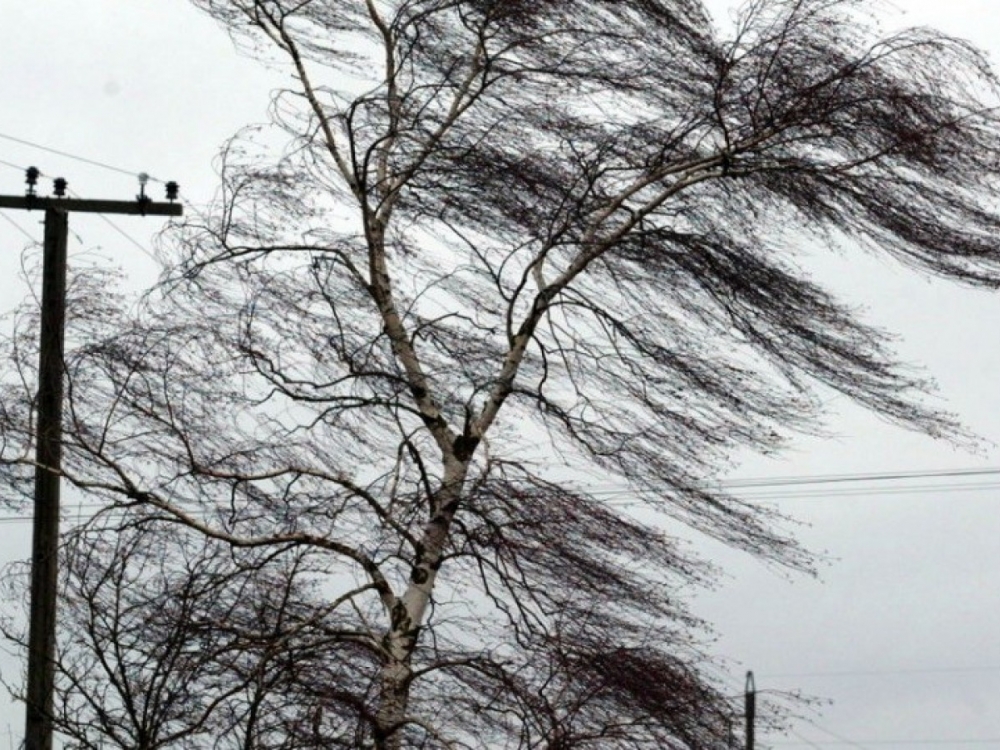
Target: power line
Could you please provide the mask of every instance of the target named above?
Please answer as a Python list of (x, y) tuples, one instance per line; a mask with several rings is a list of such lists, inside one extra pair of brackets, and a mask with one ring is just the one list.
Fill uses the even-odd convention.
[[(154, 261), (158, 262), (157, 258), (137, 240), (130, 235), (113, 221), (106, 214), (97, 214), (98, 218), (102, 220), (114, 230), (123, 237), (141, 252)], [(71, 189), (69, 191), (76, 199), (81, 197)]]
[(785, 741), (781, 740), (771, 741), (767, 744), (783, 747), (809, 746), (807, 747), (840, 746), (852, 747), (860, 750), (866, 750), (874, 746), (926, 746), (949, 745), (984, 745), (1000, 743), (1000, 738), (969, 738), (947, 739), (887, 739), (856, 741), (835, 732), (810, 719), (804, 719), (807, 723), (832, 739), (813, 741), (792, 730), (791, 732), (799, 741)]
[(758, 501), (767, 501), (789, 499), (802, 499), (848, 497), (868, 497), (876, 495), (926, 494), (946, 490), (950, 492), (982, 491), (1000, 488), (1000, 482), (962, 483), (950, 483), (915, 485), (831, 490), (816, 490), (800, 492), (778, 492), (746, 493), (738, 491), (734, 494), (742, 499)]
[[(0, 133), (0, 138), (13, 142), (94, 166), (118, 173), (135, 177), (139, 172), (128, 170), (96, 160), (80, 156), (67, 152), (3, 133)], [(161, 183), (165, 181), (151, 176), (148, 179)]]
[[(793, 484), (779, 479), (771, 486), (760, 479), (757, 484), (748, 487), (723, 481), (704, 486), (706, 490), (730, 491), (734, 496), (744, 500), (758, 502), (791, 499), (822, 499), (840, 497), (865, 497), (916, 493), (982, 491), (1000, 488), (1000, 482), (946, 482), (914, 485), (896, 484), (923, 477), (931, 478), (963, 475), (956, 472), (913, 472), (898, 476), (878, 475), (881, 486), (807, 490), (803, 491), (780, 491), (783, 487), (821, 485), (824, 481), (813, 481), (807, 477), (801, 477)], [(579, 487), (584, 491), (595, 497), (613, 500), (618, 497), (636, 497), (636, 505), (644, 490), (625, 487), (604, 486)], [(965, 476), (986, 475), (1000, 475), (1000, 469), (970, 470)], [(871, 475), (858, 475), (849, 481), (865, 482)], [(772, 486), (779, 492), (763, 492)], [(752, 490), (746, 493), (743, 489)]]
[(821, 746), (812, 741), (809, 740), (797, 732), (793, 730), (788, 730), (790, 734), (791, 734), (797, 738), (803, 746), (806, 746), (822, 750)]
[(19, 171), (23, 174), (25, 170), (22, 166), (0, 159), (0, 165), (6, 166)]
[(940, 478), (989, 475), (1000, 476), (1000, 467), (981, 468), (901, 471), (891, 472), (859, 473), (806, 476), (770, 477), (725, 480), (719, 484), (727, 488), (788, 486), (856, 482), (876, 482), (920, 478)]
[[(834, 732), (820, 725), (812, 720), (806, 719), (807, 722), (820, 731), (837, 741), (837, 744), (845, 744), (851, 747), (857, 748), (859, 750), (867, 750), (867, 745), (861, 744)], [(829, 739), (824, 741), (829, 743)]]
[(38, 239), (5, 213), (5, 212), (0, 211), (0, 216), (14, 227), (18, 231), (30, 240), (33, 244), (38, 244)]
[[(721, 480), (703, 483), (703, 488), (708, 489), (732, 490), (739, 489), (762, 489), (801, 486), (871, 482), (877, 483), (919, 479), (972, 477), (981, 476), (994, 476), (1000, 478), (1000, 467), (984, 467), (980, 468), (930, 470), (906, 470), (887, 472), (784, 476)], [(635, 492), (627, 488), (622, 488), (592, 485), (591, 492), (595, 494), (626, 494)], [(957, 483), (951, 483), (947, 485), (923, 485), (929, 488), (942, 487), (960, 487), (972, 485)], [(870, 488), (860, 488), (843, 492), (868, 492), (877, 491)]]

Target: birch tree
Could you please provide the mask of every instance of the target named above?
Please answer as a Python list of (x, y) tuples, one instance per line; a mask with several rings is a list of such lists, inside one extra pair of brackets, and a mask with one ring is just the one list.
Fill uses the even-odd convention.
[[(720, 492), (715, 480), (740, 450), (778, 451), (791, 433), (814, 428), (831, 390), (903, 426), (946, 437), (961, 434), (950, 417), (926, 405), (927, 383), (896, 362), (884, 336), (808, 276), (807, 258), (825, 247), (855, 245), (935, 276), (990, 288), (1000, 282), (997, 80), (981, 54), (963, 42), (923, 28), (880, 37), (862, 2), (847, 0), (754, 0), (744, 5), (731, 34), (721, 35), (698, 0), (196, 0), (246, 51), (287, 72), (290, 86), (273, 98), (271, 124), (238, 133), (220, 156), (221, 187), (215, 204), (166, 235), (167, 275), (136, 315), (111, 316), (70, 354), (65, 478), (114, 513), (141, 514), (143, 524), (174, 526), (234, 551), (290, 556), (305, 550), (324, 559), (322, 586), (300, 602), (334, 623), (327, 668), (309, 684), (324, 707), (307, 722), (312, 740), (288, 730), (287, 747), (357, 747), (666, 748), (726, 746), (731, 707), (695, 637), (700, 623), (683, 607), (685, 589), (710, 579), (710, 565), (677, 538), (681, 525), (778, 565), (807, 570), (810, 561), (771, 511)], [(12, 487), (27, 465), (32, 379), (24, 345), (12, 353), (4, 399), (4, 459)]]

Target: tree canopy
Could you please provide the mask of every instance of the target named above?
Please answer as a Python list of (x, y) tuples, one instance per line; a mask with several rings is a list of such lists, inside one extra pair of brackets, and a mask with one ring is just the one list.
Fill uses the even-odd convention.
[[(63, 727), (83, 746), (202, 747), (208, 735), (217, 747), (724, 748), (735, 708), (716, 680), (683, 593), (711, 578), (710, 565), (676, 537), (678, 523), (779, 565), (806, 570), (810, 561), (771, 511), (720, 492), (713, 481), (740, 450), (775, 451), (796, 431), (813, 429), (831, 389), (897, 423), (944, 437), (959, 433), (950, 417), (925, 405), (926, 383), (896, 362), (885, 337), (808, 275), (807, 253), (849, 242), (934, 275), (989, 288), (1000, 282), (998, 81), (980, 52), (927, 28), (880, 36), (863, 3), (850, 0), (750, 0), (730, 36), (722, 36), (697, 0), (195, 0), (247, 51), (290, 72), (292, 83), (273, 100), (271, 125), (240, 132), (222, 151), (218, 201), (167, 233), (165, 278), (137, 312), (95, 303), (95, 273), (77, 279), (68, 357), (65, 478), (104, 507), (71, 544), (68, 608), (92, 636), (65, 642)], [(2, 409), (4, 483), (20, 490), (28, 479), (34, 372), (30, 313), (8, 338)], [(171, 685), (199, 685), (196, 710), (188, 688), (160, 692), (156, 733), (128, 696), (150, 694), (149, 669)], [(110, 707), (80, 675), (95, 653), (116, 689)], [(163, 649), (122, 626), (156, 614)], [(193, 659), (181, 644), (193, 636), (208, 646)], [(609, 486), (628, 491), (624, 504), (601, 494)], [(162, 551), (152, 569), (147, 537)]]

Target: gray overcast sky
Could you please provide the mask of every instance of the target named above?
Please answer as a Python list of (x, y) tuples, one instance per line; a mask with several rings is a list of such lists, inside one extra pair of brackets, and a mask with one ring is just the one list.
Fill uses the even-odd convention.
[[(928, 747), (1000, 747), (1000, 476), (797, 487), (755, 492), (807, 524), (797, 532), (811, 548), (827, 555), (819, 579), (787, 578), (728, 550), (705, 548), (728, 571), (718, 590), (698, 596), (695, 611), (717, 626), (715, 652), (727, 659), (734, 692), (742, 689), (744, 670), (754, 669), (759, 690), (799, 690), (834, 701), (797, 724), (792, 736), (759, 738), (760, 744), (778, 747)], [(179, 181), (189, 201), (206, 202), (216, 187), (211, 162), (222, 141), (244, 124), (265, 120), (269, 89), (281, 84), (279, 76), (236, 54), (225, 34), (183, 2), (160, 0), (4, 0), (0, 38), (0, 153), (0, 169), (0, 194), (23, 191), (23, 167), (34, 163), (49, 177), (63, 175), (80, 195), (130, 199), (138, 189), (135, 179), (18, 144), (11, 136), (127, 169)], [(856, 410), (834, 403), (830, 439), (804, 439), (779, 460), (748, 459), (733, 477), (828, 475), (1000, 466), (1000, 296), (927, 281), (888, 263), (854, 253), (822, 260), (821, 273), (851, 300), (866, 306), (870, 320), (898, 333), (901, 356), (927, 368), (940, 383), (942, 399), (988, 442), (976, 453), (961, 451), (888, 426)], [(1000, 4), (995, 0), (898, 0), (884, 5), (886, 27), (931, 24), (991, 50), (1000, 63)], [(0, 219), (0, 309), (8, 309), (25, 291), (14, 281), (28, 235), (41, 238), (41, 216), (3, 210)], [(97, 217), (73, 216), (74, 253), (97, 247), (132, 273), (137, 285), (151, 276), (153, 266), (137, 247)], [(0, 520), (0, 558), (25, 558), (30, 525)], [(0, 696), (0, 749), (21, 732), (21, 711)], [(115, 218), (117, 227), (146, 247), (163, 221)], [(711, 9), (724, 15), (729, 2), (712, 0)], [(17, 664), (3, 660), (4, 675), (16, 674)]]

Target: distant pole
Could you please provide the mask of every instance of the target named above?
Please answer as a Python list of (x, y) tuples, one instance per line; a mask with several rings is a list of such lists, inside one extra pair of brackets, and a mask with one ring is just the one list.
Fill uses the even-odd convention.
[(755, 741), (754, 737), (756, 706), (756, 693), (754, 679), (752, 670), (747, 672), (745, 699), (746, 741), (746, 750), (754, 750)]
[(60, 482), (62, 443), (63, 361), (68, 222), (67, 213), (57, 208), (47, 208), (45, 214), (36, 436), (36, 457), (34, 499), (34, 518), (31, 573), (26, 724), (26, 750), (51, 750), (54, 676), (54, 655), (60, 507)]
[(54, 198), (38, 197), (35, 190), (40, 171), (32, 166), (27, 171), (28, 190), (25, 196), (0, 196), (0, 208), (45, 211), (36, 432), (33, 543), (32, 547), (25, 734), (24, 750), (52, 750), (55, 665), (55, 649), (62, 442), (62, 416), (64, 369), (64, 332), (66, 297), (68, 214), (74, 212), (177, 216), (182, 215), (182, 207), (174, 203), (179, 189), (175, 182), (166, 183), (168, 203), (153, 202), (145, 193), (148, 175), (139, 175), (140, 192), (135, 201), (86, 200), (66, 198), (67, 182), (61, 178), (54, 179)]

